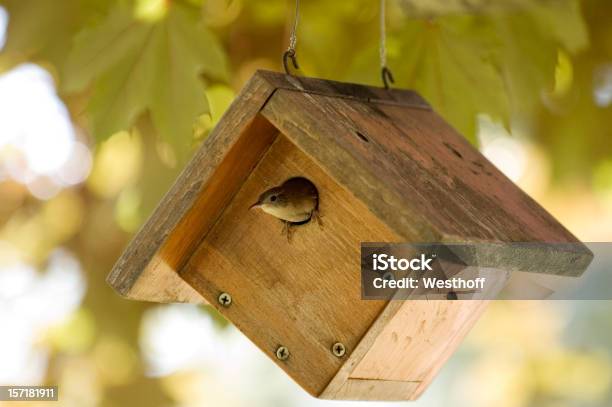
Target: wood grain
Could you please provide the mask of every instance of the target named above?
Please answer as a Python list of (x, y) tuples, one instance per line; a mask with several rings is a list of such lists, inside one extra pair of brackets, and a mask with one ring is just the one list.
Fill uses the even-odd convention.
[(357, 400), (361, 401), (368, 400), (377, 400), (394, 401), (413, 400), (421, 384), (420, 382), (366, 379), (348, 378), (342, 387), (331, 397), (327, 394), (319, 398), (341, 400)]
[[(306, 95), (281, 89), (276, 92), (262, 110), (262, 114), (323, 168), (370, 208), (374, 214), (408, 242), (525, 242), (572, 243), (575, 262), (557, 261), (557, 257), (566, 255), (564, 251), (542, 245), (536, 248), (528, 258), (530, 264), (519, 264), (528, 257), (507, 255), (500, 257), (499, 264), (487, 264), (491, 267), (499, 267), (511, 260), (517, 261), (516, 268), (528, 266), (535, 271), (576, 276), (581, 274), (592, 259), (591, 252), (546, 211), (506, 177), (433, 111), (402, 106), (370, 103), (359, 100), (310, 94)], [(532, 268), (533, 263), (541, 265), (539, 269)], [(482, 245), (483, 250), (493, 247)]]
[(355, 100), (367, 103), (371, 103), (387, 105), (394, 105), (427, 110), (431, 110), (430, 105), (417, 93), (411, 90), (401, 89), (389, 89), (334, 81), (315, 78), (289, 76), (267, 71), (258, 71), (256, 74), (265, 79), (269, 84), (277, 89), (287, 90), (296, 92), (301, 95), (328, 96), (338, 99), (344, 99)]
[[(303, 387), (313, 395), (319, 395), (343, 363), (343, 359), (335, 357), (331, 352), (331, 345), (340, 341), (351, 351), (380, 313), (386, 301), (361, 301), (360, 278), (360, 242), (366, 240), (397, 241), (398, 237), (376, 218), (345, 189), (328, 176), (313, 162), (283, 136), (279, 136), (181, 272), (181, 276), (214, 305), (220, 292), (229, 292), (234, 300), (229, 308), (218, 307), (219, 311), (229, 319)], [(281, 233), (282, 226), (279, 220), (260, 211), (248, 211), (249, 207), (263, 191), (293, 176), (305, 176), (317, 186), (320, 196), (320, 209), (324, 225), (322, 229), (314, 222), (296, 228), (291, 244)], [(292, 357), (281, 363), (271, 355), (280, 344), (289, 347)]]
[[(400, 309), (394, 318), (389, 320), (364, 357), (348, 376), (353, 379), (369, 379), (429, 383), (433, 377), (452, 353), (453, 353), (489, 303), (485, 301), (446, 301), (442, 300), (426, 301), (403, 301)], [(417, 394), (411, 394), (412, 399), (416, 398)]]

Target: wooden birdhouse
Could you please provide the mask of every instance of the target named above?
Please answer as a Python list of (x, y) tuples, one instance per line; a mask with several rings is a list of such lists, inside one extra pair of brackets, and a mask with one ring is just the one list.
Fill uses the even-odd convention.
[[(391, 90), (259, 71), (253, 76), (118, 261), (107, 279), (117, 292), (131, 299), (164, 302), (210, 303), (228, 319), (302, 387), (315, 397), (336, 399), (393, 400), (415, 399), (421, 394), (487, 306), (487, 301), (374, 301), (361, 299), (360, 276), (360, 242), (554, 242), (579, 244), (575, 237), (509, 180), (439, 116), (417, 93), (405, 90)], [(312, 222), (298, 227), (290, 242), (282, 233), (279, 219), (248, 209), (263, 191), (295, 176), (307, 178), (317, 186), (323, 228)], [(586, 247), (578, 256), (590, 257)]]

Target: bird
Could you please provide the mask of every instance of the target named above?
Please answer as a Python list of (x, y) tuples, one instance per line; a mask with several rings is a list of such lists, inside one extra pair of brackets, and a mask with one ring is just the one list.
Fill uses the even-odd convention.
[(291, 242), (293, 226), (301, 225), (308, 222), (312, 219), (316, 219), (320, 227), (322, 227), (321, 217), (319, 213), (319, 195), (316, 186), (309, 180), (303, 177), (294, 177), (288, 179), (278, 186), (268, 189), (261, 194), (255, 203), (248, 208), (253, 209), (259, 208), (264, 212), (273, 216), (281, 220), (284, 223), (283, 232), (287, 236), (287, 240)]

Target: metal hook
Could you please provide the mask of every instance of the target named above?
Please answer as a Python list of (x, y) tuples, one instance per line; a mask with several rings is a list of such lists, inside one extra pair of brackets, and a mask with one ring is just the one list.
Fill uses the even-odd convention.
[(291, 49), (289, 49), (283, 53), (283, 64), (286, 74), (291, 75), (288, 64), (288, 59), (291, 59), (293, 65), (296, 70), (299, 69), (299, 68), (296, 57), (295, 50)]
[(389, 82), (394, 83), (394, 78), (392, 72), (385, 66), (383, 66), (381, 70), (381, 75), (384, 86), (384, 87), (387, 91), (390, 87)]

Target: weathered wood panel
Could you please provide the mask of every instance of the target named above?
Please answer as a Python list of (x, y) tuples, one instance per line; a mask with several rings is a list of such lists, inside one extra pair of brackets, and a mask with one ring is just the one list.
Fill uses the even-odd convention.
[(313, 95), (320, 95), (352, 100), (357, 100), (362, 102), (410, 107), (427, 110), (431, 109), (430, 105), (417, 93), (411, 90), (399, 89), (387, 89), (382, 88), (315, 78), (301, 77), (290, 76), (268, 71), (258, 71), (257, 75), (264, 79), (273, 87), (277, 89), (288, 90), (298, 92), (304, 96)]
[[(418, 242), (450, 241), (461, 242), (547, 242), (574, 243), (574, 254), (583, 264), (588, 264), (592, 256), (589, 250), (547, 212), (508, 179), (434, 112), (429, 110), (314, 94), (306, 96), (294, 91), (278, 90), (262, 110), (262, 114), (316, 161), (336, 180), (350, 190), (379, 217), (407, 241)], [(559, 267), (543, 268), (542, 272), (580, 275), (586, 267), (564, 267), (555, 262), (556, 251), (542, 247), (541, 251), (535, 251), (529, 260)]]

